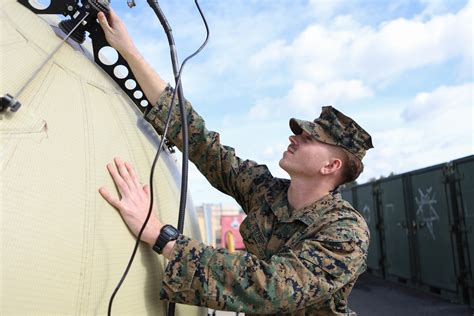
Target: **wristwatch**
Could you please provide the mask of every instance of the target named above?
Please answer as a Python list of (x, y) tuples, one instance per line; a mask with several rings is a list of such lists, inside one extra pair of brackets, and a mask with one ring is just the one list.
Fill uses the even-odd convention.
[(168, 225), (163, 226), (157, 239), (153, 247), (153, 250), (157, 252), (158, 254), (162, 254), (162, 252), (167, 243), (170, 241), (176, 240), (179, 237), (180, 233), (176, 228), (171, 225), (167, 224)]

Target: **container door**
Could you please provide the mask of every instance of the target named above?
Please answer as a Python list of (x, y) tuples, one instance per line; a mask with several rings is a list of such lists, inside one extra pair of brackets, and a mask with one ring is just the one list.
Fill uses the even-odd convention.
[(457, 166), (460, 182), (461, 208), (463, 212), (466, 227), (468, 248), (468, 255), (469, 261), (471, 265), (471, 281), (474, 273), (474, 159), (470, 159), (469, 161), (460, 162)]
[(413, 175), (411, 179), (412, 183), (412, 195), (417, 228), (416, 232), (419, 257), (421, 282), (435, 287), (455, 291), (457, 290), (456, 283), (455, 266), (450, 231), (449, 210), (445, 188), (443, 170), (441, 168), (422, 173)]
[(384, 224), (384, 234), (386, 261), (386, 272), (390, 275), (407, 279), (411, 278), (409, 245), (408, 232), (408, 223), (406, 215), (405, 199), (403, 187), (403, 182), (402, 178), (397, 178), (392, 180), (386, 180), (380, 183), (380, 193), (381, 198), (380, 202)]

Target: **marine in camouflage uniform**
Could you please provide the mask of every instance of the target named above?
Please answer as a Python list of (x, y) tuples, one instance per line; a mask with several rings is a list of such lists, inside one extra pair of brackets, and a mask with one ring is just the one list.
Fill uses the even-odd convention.
[[(204, 121), (192, 108), (191, 103), (185, 102), (189, 128), (189, 158), (214, 187), (235, 198), (247, 215), (240, 229), (247, 250), (231, 253), (224, 249), (216, 249), (182, 235), (177, 240), (167, 265), (160, 298), (178, 303), (206, 306), (214, 309), (244, 312), (248, 315), (268, 314), (291, 315), (354, 315), (348, 307), (348, 297), (359, 275), (365, 271), (369, 241), (369, 230), (362, 216), (335, 191), (301, 209), (290, 209), (287, 196), (290, 181), (273, 177), (266, 166), (237, 157), (233, 148), (221, 145), (218, 133), (206, 129)], [(324, 107), (320, 117), (313, 122), (291, 119), (290, 126), (295, 135), (305, 132), (318, 141), (344, 148), (347, 152), (361, 160), (367, 149), (372, 148), (371, 137), (355, 122), (332, 107)], [(161, 135), (172, 97), (172, 89), (168, 86), (157, 103), (145, 117)], [(167, 137), (180, 148), (182, 143), (179, 111), (176, 106)]]
[[(230, 253), (224, 249), (215, 249), (181, 235), (177, 240), (169, 241), (161, 253), (170, 260), (166, 269), (160, 298), (180, 303), (200, 305), (218, 309), (241, 311), (249, 315), (267, 314), (314, 315), (341, 315), (350, 314), (347, 300), (357, 278), (366, 268), (369, 232), (363, 217), (333, 189), (338, 185), (342, 160), (332, 159), (326, 150), (340, 150), (360, 162), (366, 150), (372, 147), (371, 137), (351, 119), (331, 107), (324, 107), (320, 117), (313, 122), (292, 119), (289, 126), (296, 135), (290, 137), (290, 146), (279, 163), (290, 175), (292, 181), (274, 178), (266, 166), (238, 158), (232, 148), (221, 145), (218, 134), (206, 129), (202, 118), (186, 103), (190, 140), (190, 158), (215, 188), (234, 197), (248, 215), (240, 229), (247, 251)], [(173, 92), (146, 62), (134, 45), (122, 21), (111, 10), (107, 16), (99, 12), (98, 18), (107, 40), (127, 61), (147, 98), (157, 105), (145, 116), (161, 135)], [(104, 198), (117, 209), (130, 229), (137, 235), (148, 210), (149, 192), (141, 187), (132, 166), (123, 163), (118, 159), (107, 167), (122, 197), (118, 199), (105, 188), (99, 190)], [(153, 246), (163, 224), (153, 215), (140, 238)], [(176, 108), (167, 137), (179, 147), (182, 142), (179, 112)]]

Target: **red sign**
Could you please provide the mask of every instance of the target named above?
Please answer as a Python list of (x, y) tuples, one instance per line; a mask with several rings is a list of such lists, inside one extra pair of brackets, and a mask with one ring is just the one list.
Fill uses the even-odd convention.
[[(245, 248), (242, 237), (240, 234), (239, 229), (240, 225), (245, 217), (245, 215), (221, 215), (221, 247), (229, 249), (229, 245), (227, 245), (227, 240), (233, 240), (234, 242), (233, 249), (243, 249)], [(230, 239), (226, 234), (231, 234)]]

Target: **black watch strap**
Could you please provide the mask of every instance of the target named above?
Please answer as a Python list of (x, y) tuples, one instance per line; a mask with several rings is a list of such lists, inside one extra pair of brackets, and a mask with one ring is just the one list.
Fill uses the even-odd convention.
[(158, 254), (162, 254), (162, 252), (167, 243), (173, 240), (175, 240), (179, 237), (180, 233), (176, 228), (171, 225), (167, 224), (168, 225), (163, 226), (157, 239), (153, 247), (153, 250), (157, 252)]

